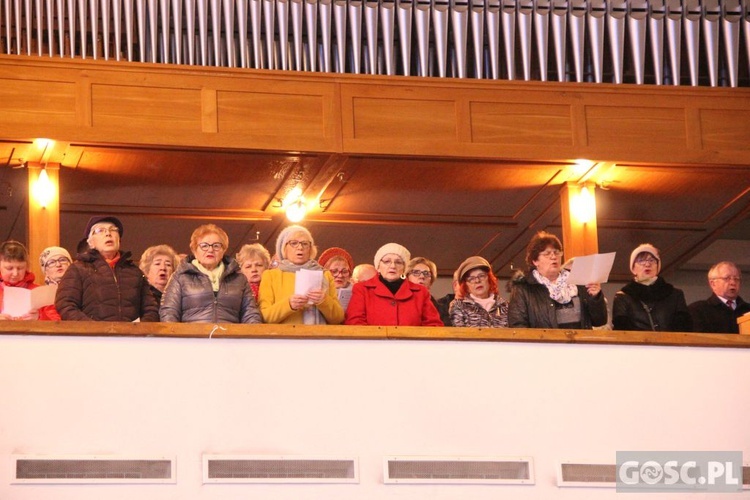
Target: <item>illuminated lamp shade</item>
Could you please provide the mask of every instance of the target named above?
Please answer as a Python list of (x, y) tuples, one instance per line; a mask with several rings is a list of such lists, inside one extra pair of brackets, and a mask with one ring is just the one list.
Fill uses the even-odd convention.
[(54, 186), (47, 173), (46, 169), (42, 167), (38, 178), (34, 186), (33, 193), (35, 199), (41, 207), (46, 208), (53, 199), (55, 194)]
[(573, 201), (573, 212), (576, 218), (580, 223), (585, 224), (594, 220), (596, 213), (595, 200), (593, 194), (588, 186), (583, 186), (580, 191)]
[(286, 216), (288, 220), (294, 223), (298, 223), (304, 219), (307, 211), (307, 209), (304, 198), (298, 198), (297, 200), (289, 204), (286, 208)]

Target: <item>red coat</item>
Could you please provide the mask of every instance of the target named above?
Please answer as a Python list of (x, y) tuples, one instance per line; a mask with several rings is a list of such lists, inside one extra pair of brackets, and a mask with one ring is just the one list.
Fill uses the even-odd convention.
[(429, 290), (425, 287), (405, 280), (395, 295), (379, 280), (381, 276), (377, 275), (369, 280), (354, 284), (352, 291), (352, 296), (346, 311), (345, 324), (350, 325), (410, 326), (444, 326), (437, 310), (431, 300)]
[(0, 309), (2, 309), (3, 299), (3, 291), (4, 287), (15, 287), (27, 289), (33, 289), (40, 286), (34, 283), (35, 277), (33, 273), (26, 271), (24, 277), (17, 283), (11, 285), (4, 282), (0, 280)]

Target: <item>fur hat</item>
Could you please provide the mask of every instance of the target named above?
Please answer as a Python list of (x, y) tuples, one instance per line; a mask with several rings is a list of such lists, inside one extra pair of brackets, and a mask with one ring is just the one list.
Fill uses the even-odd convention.
[(46, 263), (52, 258), (56, 256), (63, 256), (67, 258), (72, 263), (72, 258), (68, 251), (64, 248), (55, 246), (52, 246), (44, 249), (40, 255), (39, 260), (41, 268), (43, 269), (46, 267)]
[(458, 281), (463, 282), (466, 274), (470, 271), (477, 268), (486, 268), (489, 273), (492, 269), (490, 264), (487, 260), (480, 256), (473, 256), (468, 258), (462, 262), (457, 270)]
[(280, 259), (284, 259), (284, 254), (283, 249), (293, 234), (301, 232), (305, 234), (314, 247), (314, 241), (310, 232), (307, 228), (299, 225), (291, 225), (283, 229), (279, 235), (276, 242), (276, 253)]
[(84, 235), (84, 239), (88, 239), (91, 235), (91, 231), (94, 225), (104, 222), (110, 222), (118, 228), (120, 237), (122, 237), (124, 229), (121, 221), (117, 217), (111, 216), (93, 216), (88, 221)]
[(408, 249), (401, 245), (396, 243), (387, 243), (379, 248), (375, 255), (374, 260), (374, 264), (377, 269), (378, 266), (383, 257), (388, 254), (394, 254), (399, 256), (403, 260), (406, 265), (411, 259), (411, 255)]
[(661, 262), (658, 249), (651, 244), (646, 243), (640, 245), (633, 250), (630, 257), (630, 268), (631, 272), (633, 272), (635, 261), (638, 255), (645, 252), (650, 254), (656, 259), (657, 263), (656, 267), (657, 269), (657, 274), (659, 274), (661, 269)]
[(345, 249), (338, 247), (331, 247), (322, 252), (317, 260), (321, 266), (325, 267), (328, 262), (335, 257), (339, 257), (344, 259), (348, 265), (350, 271), (354, 269), (354, 262), (352, 257)]

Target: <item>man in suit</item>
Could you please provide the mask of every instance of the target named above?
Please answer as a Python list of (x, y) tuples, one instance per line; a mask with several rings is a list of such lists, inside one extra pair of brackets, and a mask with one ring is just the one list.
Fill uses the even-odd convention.
[(744, 314), (750, 312), (750, 304), (744, 301), (739, 295), (741, 284), (741, 273), (738, 267), (732, 262), (722, 261), (711, 268), (708, 273), (708, 281), (713, 293), (708, 299), (695, 302), (689, 305), (689, 309), (693, 322), (693, 331), (709, 333), (739, 333), (737, 319)]

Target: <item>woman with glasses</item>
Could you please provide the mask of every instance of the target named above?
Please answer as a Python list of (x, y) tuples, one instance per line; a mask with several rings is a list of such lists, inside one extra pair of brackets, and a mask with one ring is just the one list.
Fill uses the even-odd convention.
[[(407, 263), (406, 270), (407, 279), (412, 283), (424, 286), (429, 290), (437, 277), (437, 267), (434, 262), (424, 257), (414, 257)], [(431, 301), (441, 315), (441, 320), (445, 325), (446, 322), (435, 298), (430, 294)]]
[(511, 280), (511, 295), (508, 312), (509, 327), (563, 329), (590, 329), (594, 326), (601, 326), (607, 323), (606, 302), (599, 283), (592, 283), (585, 286), (567, 283), (569, 271), (563, 268), (562, 259), (562, 245), (555, 235), (542, 231), (533, 236), (527, 247), (526, 262), (529, 267), (529, 275), (519, 274)]
[[(54, 246), (44, 249), (40, 255), (39, 259), (40, 265), (44, 273), (44, 284), (57, 287), (66, 271), (70, 266), (72, 262), (71, 256), (65, 248)], [(61, 318), (54, 305), (50, 304), (39, 308), (39, 320), (60, 320)]]
[(213, 224), (204, 224), (195, 229), (190, 240), (190, 249), (192, 253), (181, 262), (169, 281), (165, 289), (160, 310), (161, 322), (238, 323), (261, 323), (261, 317), (249, 284), (246, 278), (240, 271), (238, 263), (225, 253), (228, 248), (228, 236), (225, 231)]
[(351, 279), (354, 263), (352, 256), (345, 249), (337, 247), (331, 247), (322, 252), (318, 259), (318, 263), (326, 270), (330, 272), (333, 278), (338, 298), (344, 310), (347, 308), (351, 295), (352, 284)]
[(407, 264), (410, 260), (410, 252), (404, 247), (396, 243), (387, 243), (375, 253), (374, 264), (378, 272), (376, 276), (368, 280), (355, 283), (352, 292), (352, 298), (346, 313), (345, 324), (356, 325), (410, 326), (443, 326), (438, 312), (431, 300), (429, 290), (423, 286), (408, 281), (405, 273)]
[(263, 272), (259, 293), (259, 302), (264, 321), (268, 323), (303, 324), (315, 325), (320, 324), (340, 324), (344, 318), (344, 311), (338, 299), (334, 279), (315, 259), (317, 248), (310, 232), (302, 226), (292, 225), (281, 231), (276, 242), (276, 252), (280, 259), (277, 267)]
[(487, 260), (479, 256), (468, 257), (459, 267), (457, 273), (460, 286), (460, 298), (455, 299), (450, 306), (450, 313), (453, 326), (460, 327), (499, 327), (504, 328), (508, 326), (508, 302), (500, 296), (497, 279), (492, 272), (491, 266)]
[(642, 244), (633, 250), (630, 257), (630, 268), (635, 280), (627, 284), (616, 294), (613, 303), (613, 327), (617, 330), (656, 331), (670, 331), (687, 332), (692, 331), (692, 322), (683, 292), (667, 282), (660, 276), (661, 264), (658, 249), (650, 244)]

